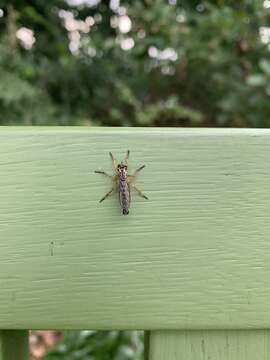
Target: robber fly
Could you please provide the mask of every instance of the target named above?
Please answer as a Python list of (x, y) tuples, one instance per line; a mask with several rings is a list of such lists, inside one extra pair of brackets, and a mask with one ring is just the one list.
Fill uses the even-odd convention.
[(120, 204), (122, 211), (122, 215), (129, 215), (129, 210), (131, 198), (130, 193), (130, 188), (134, 189), (139, 195), (145, 199), (149, 198), (141, 192), (133, 182), (135, 176), (146, 166), (144, 165), (141, 166), (131, 175), (128, 174), (128, 163), (130, 152), (128, 149), (125, 159), (118, 165), (112, 153), (109, 153), (113, 164), (113, 167), (115, 171), (115, 175), (110, 175), (103, 171), (96, 170), (95, 173), (98, 173), (110, 178), (113, 182), (113, 186), (110, 190), (105, 196), (101, 198), (100, 202), (102, 202), (116, 191), (118, 191)]

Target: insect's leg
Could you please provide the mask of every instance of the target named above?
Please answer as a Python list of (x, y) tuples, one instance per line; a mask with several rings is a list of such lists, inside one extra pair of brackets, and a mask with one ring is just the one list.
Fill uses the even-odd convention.
[(105, 195), (99, 202), (101, 203), (102, 202), (111, 195), (112, 195), (113, 191), (114, 193), (115, 188), (113, 187), (109, 192), (105, 194)]
[(129, 154), (130, 156), (130, 151), (128, 150), (126, 154), (125, 161), (126, 166), (128, 166)]
[(117, 167), (116, 160), (111, 152), (109, 152), (111, 158), (113, 163), (114, 170), (117, 171)]
[(105, 176), (110, 178), (113, 179), (115, 178), (111, 175), (110, 175), (107, 173), (103, 171), (96, 170), (93, 172), (100, 174), (105, 175)]
[(127, 175), (127, 180), (129, 185), (134, 179), (134, 176), (132, 175)]
[(146, 165), (143, 165), (141, 166), (135, 170), (135, 172), (130, 176), (135, 177), (138, 173), (139, 172), (146, 167), (144, 166)]
[(148, 197), (141, 192), (137, 187), (135, 184), (131, 183), (131, 187), (142, 197), (143, 197), (143, 198), (148, 200)]

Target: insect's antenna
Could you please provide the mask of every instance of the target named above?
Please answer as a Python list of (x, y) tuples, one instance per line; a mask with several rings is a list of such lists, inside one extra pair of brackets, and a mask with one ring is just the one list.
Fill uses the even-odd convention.
[(111, 158), (113, 164), (114, 170), (117, 170), (117, 167), (116, 160), (111, 152), (109, 152), (109, 154)]
[(125, 161), (126, 167), (128, 165), (128, 161), (130, 153), (130, 150), (127, 150), (126, 157), (125, 156)]

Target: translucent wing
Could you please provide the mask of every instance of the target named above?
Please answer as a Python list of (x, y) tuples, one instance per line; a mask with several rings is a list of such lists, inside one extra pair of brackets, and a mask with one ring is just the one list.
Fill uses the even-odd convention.
[(127, 182), (128, 181), (121, 181), (120, 179), (119, 184), (119, 200), (122, 211), (124, 215), (127, 215), (129, 213), (130, 201), (131, 200), (130, 193), (130, 188)]

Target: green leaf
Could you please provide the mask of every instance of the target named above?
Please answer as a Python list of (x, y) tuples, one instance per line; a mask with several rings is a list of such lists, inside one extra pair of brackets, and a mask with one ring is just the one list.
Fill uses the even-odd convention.
[(260, 67), (263, 71), (265, 74), (270, 75), (270, 61), (265, 59), (262, 59), (259, 63)]
[(260, 74), (256, 74), (254, 75), (250, 75), (247, 79), (246, 81), (248, 85), (256, 87), (258, 86), (262, 86), (266, 84), (267, 80), (264, 75)]

